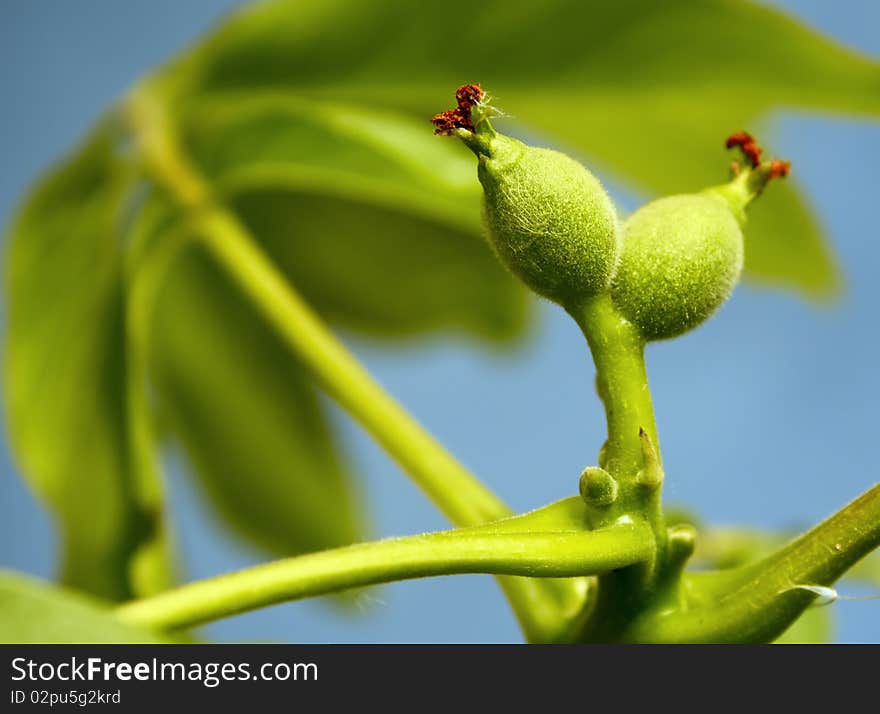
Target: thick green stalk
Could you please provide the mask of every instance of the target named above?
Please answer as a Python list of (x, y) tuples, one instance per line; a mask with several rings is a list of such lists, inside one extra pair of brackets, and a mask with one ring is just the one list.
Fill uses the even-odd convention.
[(483, 573), (544, 578), (586, 576), (629, 565), (651, 556), (651, 537), (646, 525), (624, 524), (594, 531), (535, 531), (507, 532), (510, 526), (502, 522), (497, 530), (493, 525), (365, 543), (277, 561), (238, 572), (196, 582), (158, 595), (121, 606), (115, 613), (129, 623), (161, 630), (188, 627), (277, 603), (320, 595), (350, 588), (400, 580), (452, 574)]
[(603, 448), (600, 466), (609, 472), (621, 485), (621, 491), (614, 512), (647, 518), (651, 524), (660, 546), (665, 542), (666, 535), (660, 504), (662, 477), (658, 437), (644, 359), (645, 342), (636, 328), (615, 309), (609, 295), (603, 294), (568, 309), (583, 332), (591, 350), (597, 373), (597, 388), (605, 409), (608, 432), (607, 442)]
[(620, 315), (607, 294), (601, 294), (569, 310), (586, 337), (596, 367), (598, 388), (605, 408), (608, 427), (608, 437), (604, 468), (619, 477), (625, 478), (636, 475), (642, 468), (642, 449), (639, 434), (642, 429), (646, 431), (659, 454), (657, 432), (644, 360), (644, 340), (633, 325)]
[[(481, 524), (511, 515), (509, 509), (461, 464), (391, 397), (370, 375), (316, 315), (257, 244), (246, 227), (214, 197), (204, 180), (187, 162), (159, 102), (150, 93), (148, 87), (137, 90), (129, 101), (130, 119), (148, 170), (188, 214), (187, 228), (194, 233), (322, 386), (380, 443), (455, 525), (466, 526)], [(554, 639), (566, 622), (561, 614), (583, 598), (576, 583), (550, 583), (517, 578), (500, 581), (529, 641)]]
[(650, 600), (664, 574), (667, 534), (661, 507), (662, 470), (656, 426), (644, 359), (645, 342), (638, 330), (617, 311), (607, 293), (567, 308), (586, 336), (597, 371), (596, 385), (606, 413), (608, 435), (599, 463), (619, 484), (617, 499), (603, 515), (605, 522), (625, 518), (649, 524), (654, 538), (654, 550), (649, 562), (602, 575), (598, 578), (598, 592), (574, 637), (584, 641), (607, 641), (617, 639), (630, 621)]

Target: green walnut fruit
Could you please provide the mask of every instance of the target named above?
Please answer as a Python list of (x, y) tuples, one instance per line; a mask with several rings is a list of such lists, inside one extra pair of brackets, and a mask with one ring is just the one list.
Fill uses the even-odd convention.
[(491, 243), (503, 264), (538, 294), (567, 306), (607, 290), (615, 267), (619, 247), (617, 214), (611, 200), (598, 180), (580, 163), (558, 151), (533, 147), (495, 132), (488, 119), (492, 111), (479, 85), (463, 85), (457, 92), (458, 107), (434, 116), (435, 134), (457, 135), (479, 158), (478, 176), (484, 190), (484, 218)]
[(611, 286), (612, 299), (618, 310), (636, 326), (648, 341), (674, 337), (695, 328), (712, 315), (729, 297), (739, 279), (743, 265), (743, 232), (747, 206), (762, 193), (769, 181), (789, 175), (790, 163), (781, 160), (761, 161), (762, 150), (750, 134), (738, 131), (727, 139), (726, 148), (739, 148), (746, 164), (743, 168), (737, 161), (732, 164), (734, 176), (729, 183), (709, 189), (699, 194), (671, 196), (651, 202), (632, 215), (624, 224), (620, 259)]
[(478, 175), (484, 190), (484, 218), (493, 247), (504, 264), (535, 292), (559, 303), (566, 304), (607, 290), (616, 264), (618, 251), (617, 216), (611, 200), (598, 180), (580, 163), (558, 151), (531, 147), (503, 135), (496, 135), (487, 142), (488, 152), (480, 155)]
[(621, 255), (612, 283), (612, 298), (619, 311), (637, 326), (647, 341), (675, 337), (696, 327), (712, 315), (729, 297), (739, 279), (743, 264), (743, 236), (740, 223), (729, 201), (716, 191), (699, 194), (671, 196), (654, 201), (635, 212), (624, 224)]

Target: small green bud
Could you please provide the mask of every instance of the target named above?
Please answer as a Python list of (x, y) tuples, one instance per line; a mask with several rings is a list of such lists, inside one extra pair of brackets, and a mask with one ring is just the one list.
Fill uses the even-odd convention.
[(438, 133), (455, 133), (479, 158), (478, 176), (484, 190), (484, 218), (492, 245), (502, 262), (535, 292), (563, 305), (607, 290), (618, 257), (617, 215), (610, 198), (596, 177), (577, 161), (557, 151), (533, 147), (495, 132), (487, 119), (491, 108), (471, 91), (475, 85), (467, 85), (459, 90), (459, 108), (434, 117)]
[(677, 524), (668, 529), (667, 543), (668, 559), (671, 565), (675, 566), (682, 567), (693, 554), (695, 549), (697, 536), (696, 530), (692, 525), (686, 524)]
[(743, 264), (743, 226), (745, 222), (745, 207), (760, 193), (769, 179), (788, 174), (788, 164), (780, 161), (760, 163), (761, 150), (747, 133), (732, 135), (727, 146), (739, 146), (753, 166), (743, 171), (734, 163), (735, 178), (728, 184), (710, 189), (698, 194), (670, 196), (651, 202), (634, 213), (624, 224), (621, 257), (612, 282), (612, 298), (619, 311), (636, 326), (647, 340), (658, 340), (674, 337), (695, 328), (711, 316), (729, 297), (739, 279)]
[(697, 537), (696, 529), (692, 526), (687, 524), (678, 524), (667, 529), (666, 564), (664, 575), (666, 583), (666, 593), (660, 596), (659, 603), (665, 601), (667, 605), (682, 607), (684, 600), (684, 595), (681, 576), (688, 561), (694, 553)]
[(659, 489), (663, 482), (664, 478), (664, 473), (657, 452), (649, 435), (642, 427), (639, 431), (639, 437), (642, 454), (643, 466), (636, 476), (636, 482), (645, 488), (651, 490)]
[(616, 501), (618, 494), (618, 483), (609, 473), (600, 467), (591, 466), (584, 469), (580, 478), (579, 487), (580, 493), (584, 501), (588, 504), (596, 507), (605, 508), (611, 505)]
[(603, 443), (599, 450), (597, 459), (600, 467), (604, 469), (607, 469), (609, 446), (607, 438)]

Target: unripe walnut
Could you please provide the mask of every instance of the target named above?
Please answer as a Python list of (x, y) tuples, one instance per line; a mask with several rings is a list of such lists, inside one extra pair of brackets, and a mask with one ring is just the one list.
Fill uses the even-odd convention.
[(647, 340), (656, 340), (674, 337), (698, 326), (714, 313), (731, 294), (739, 278), (743, 263), (743, 235), (739, 224), (727, 201), (718, 194), (701, 194), (672, 196), (653, 201), (637, 211), (624, 223), (621, 255), (612, 284), (612, 299), (621, 313), (637, 326)]
[(436, 115), (433, 120), (437, 134), (457, 135), (479, 158), (478, 176), (484, 190), (484, 217), (491, 243), (503, 264), (537, 293), (567, 306), (608, 290), (618, 254), (617, 215), (611, 200), (598, 180), (580, 163), (558, 151), (533, 147), (495, 132), (488, 119), (491, 110), (479, 85), (463, 85), (456, 94), (458, 108)]
[(749, 165), (743, 170), (736, 161), (732, 166), (734, 177), (728, 184), (712, 188), (698, 194), (672, 196), (653, 201), (637, 211), (624, 223), (620, 258), (611, 286), (612, 299), (618, 310), (637, 327), (647, 341), (674, 337), (695, 328), (712, 315), (729, 297), (739, 279), (743, 265), (743, 229), (748, 204), (761, 193), (771, 179), (786, 176), (791, 166), (785, 161), (761, 161), (762, 150), (748, 133), (738, 132), (727, 140), (728, 148), (739, 147)]
[(531, 147), (503, 135), (496, 135), (487, 142), (488, 154), (480, 154), (478, 176), (484, 190), (484, 218), (492, 244), (503, 263), (538, 294), (564, 304), (605, 291), (609, 285), (618, 254), (617, 218), (614, 206), (598, 180), (577, 161), (557, 151)]

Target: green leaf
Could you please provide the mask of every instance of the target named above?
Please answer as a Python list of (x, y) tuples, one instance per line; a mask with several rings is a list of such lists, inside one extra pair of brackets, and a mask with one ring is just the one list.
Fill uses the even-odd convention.
[(875, 551), (874, 553), (870, 554), (860, 561), (847, 573), (846, 578), (853, 581), (856, 581), (880, 587), (880, 552)]
[(749, 257), (746, 274), (756, 284), (799, 289), (816, 298), (833, 297), (842, 289), (842, 281), (832, 249), (825, 240), (818, 218), (798, 188), (796, 180), (773, 185), (760, 200), (753, 203), (749, 210), (749, 221), (745, 234), (745, 251)]
[[(767, 556), (777, 549), (782, 547), (794, 537), (792, 533), (766, 531), (740, 527), (718, 527), (701, 529), (696, 550), (692, 562), (699, 567), (717, 569), (725, 569), (738, 567)], [(868, 554), (849, 569), (843, 577), (847, 580), (880, 585), (880, 552), (876, 551)]]
[(172, 263), (155, 304), (150, 345), (151, 371), (158, 389), (159, 403), (175, 436), (180, 439), (211, 500), (237, 532), (276, 554), (288, 554), (323, 549), (355, 541), (361, 534), (357, 493), (349, 481), (321, 402), (304, 372), (254, 309), (195, 242)]
[(833, 616), (830, 606), (808, 608), (780, 637), (775, 640), (775, 644), (820, 644), (833, 642), (834, 630)]
[(4, 397), (11, 444), (23, 476), (57, 517), (61, 540), (63, 582), (115, 600), (131, 596), (138, 588), (149, 593), (163, 586), (169, 570), (160, 545), (164, 537), (160, 508), (141, 499), (144, 480), (157, 478), (155, 474), (135, 474), (131, 459), (126, 398), (125, 302), (120, 244), (122, 214), (131, 173), (116, 151), (118, 129), (110, 118), (101, 124), (90, 140), (34, 188), (9, 231), (7, 261), (7, 320)]
[(0, 642), (7, 644), (147, 643), (156, 644), (170, 641), (145, 629), (130, 625), (116, 618), (101, 601), (12, 572), (0, 570)]
[(247, 94), (232, 101), (194, 103), (181, 121), (187, 130), (186, 146), (201, 171), (239, 215), (293, 284), (325, 319), (348, 328), (386, 335), (412, 335), (440, 329), (461, 329), (493, 340), (517, 336), (524, 323), (527, 293), (499, 265), (481, 234), (479, 215), (480, 194), (472, 158), (454, 143), (437, 141), (422, 123), (384, 113), (314, 102), (303, 103), (283, 96)]
[[(591, 163), (650, 193), (696, 190), (723, 179), (728, 161), (721, 146), (730, 131), (764, 125), (769, 114), (786, 108), (879, 115), (880, 111), (880, 65), (826, 38), (779, 11), (753, 3), (718, 0), (704, 2), (631, 0), (612, 3), (565, 0), (511, 3), (489, 0), (463, 13), (441, 4), (426, 5), (390, 0), (362, 3), (352, 0), (326, 2), (262, 2), (239, 11), (205, 41), (168, 67), (159, 78), (176, 107), (196, 96), (220, 96), (232, 90), (283, 92), (311, 98), (324, 97), (419, 114), (423, 121), (449, 104), (454, 87), (466, 81), (481, 81), (506, 111), (533, 130), (544, 132), (584, 153)], [(760, 281), (787, 285), (814, 297), (831, 294), (839, 284), (838, 271), (814, 218), (792, 192), (773, 189), (761, 200), (765, 204), (749, 229), (748, 273)]]

